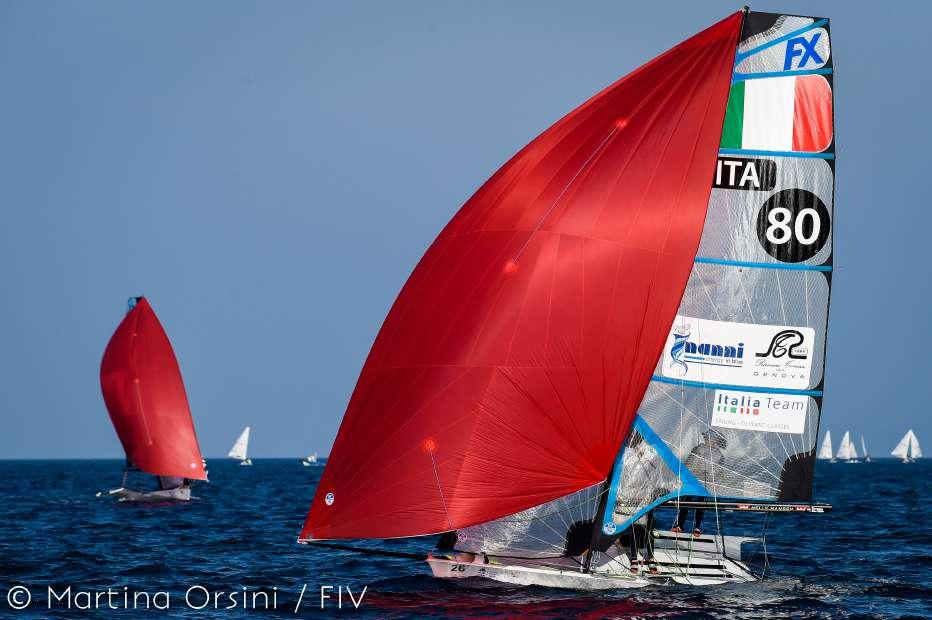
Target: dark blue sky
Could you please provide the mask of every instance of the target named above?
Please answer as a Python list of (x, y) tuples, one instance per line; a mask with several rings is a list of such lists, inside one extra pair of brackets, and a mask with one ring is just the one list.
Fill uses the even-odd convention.
[[(208, 457), (223, 455), (244, 425), (252, 424), (255, 456), (284, 456), (328, 450), (367, 351), (395, 295), (436, 233), (471, 193), (514, 152), (581, 101), (648, 59), (741, 6), (730, 2), (425, 2), (274, 2), (121, 3), (7, 2), (0, 4), (0, 279), (0, 458), (117, 457), (122, 454), (99, 394), (99, 358), (131, 295), (148, 295), (173, 341), (183, 371), (203, 450)], [(926, 408), (932, 394), (932, 363), (921, 345), (930, 314), (929, 208), (930, 42), (921, 25), (929, 23), (932, 6), (789, 1), (756, 3), (752, 8), (832, 17), (838, 143), (834, 290), (830, 324), (824, 426), (864, 433), (873, 452), (887, 454), (909, 425), (932, 442), (932, 422)]]

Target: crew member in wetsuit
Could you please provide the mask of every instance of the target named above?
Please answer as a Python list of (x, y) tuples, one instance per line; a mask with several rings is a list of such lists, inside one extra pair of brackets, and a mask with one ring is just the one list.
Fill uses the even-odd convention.
[[(690, 470), (699, 480), (714, 480), (713, 467), (723, 467), (725, 460), (725, 450), (727, 446), (727, 440), (724, 435), (717, 431), (711, 429), (702, 433), (699, 443), (692, 450), (682, 465)], [(677, 511), (675, 523), (671, 530), (675, 533), (681, 533), (688, 518), (689, 509), (680, 507)], [(705, 510), (701, 508), (696, 508), (694, 522), (693, 537), (698, 538), (702, 532), (701, 527)], [(687, 501), (704, 501), (704, 497), (696, 496), (684, 496), (680, 499)]]
[(633, 574), (638, 574), (641, 563), (638, 559), (639, 542), (643, 543), (645, 562), (651, 574), (658, 574), (658, 569), (653, 556), (653, 546), (650, 538), (654, 523), (654, 511), (650, 510), (636, 522), (632, 525), (630, 530), (629, 549), (630, 572)]

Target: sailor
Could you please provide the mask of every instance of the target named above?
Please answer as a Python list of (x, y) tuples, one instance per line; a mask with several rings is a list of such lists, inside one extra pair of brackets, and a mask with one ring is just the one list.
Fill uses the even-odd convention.
[[(723, 434), (717, 431), (710, 429), (701, 434), (699, 442), (692, 450), (682, 465), (690, 470), (701, 481), (714, 480), (714, 473), (713, 468), (718, 467), (720, 472), (725, 460), (725, 450), (727, 446), (727, 440)], [(671, 530), (675, 533), (681, 533), (688, 518), (689, 509), (680, 507), (677, 511), (675, 523)], [(701, 527), (705, 510), (701, 508), (696, 508), (694, 522), (693, 537), (698, 538), (702, 532)], [(680, 500), (702, 502), (705, 498), (698, 496), (683, 496)]]
[(639, 541), (643, 544), (645, 563), (648, 569), (651, 574), (658, 574), (658, 569), (653, 554), (653, 546), (650, 538), (654, 522), (654, 511), (650, 510), (633, 524), (630, 529), (629, 550), (630, 572), (637, 575), (642, 562), (638, 559)]

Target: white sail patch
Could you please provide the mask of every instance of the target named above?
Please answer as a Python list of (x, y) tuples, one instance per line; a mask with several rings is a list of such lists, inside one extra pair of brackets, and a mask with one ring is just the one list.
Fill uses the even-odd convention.
[(710, 426), (740, 430), (761, 432), (803, 434), (805, 428), (809, 397), (802, 395), (772, 394), (716, 389)]
[(677, 315), (667, 339), (660, 365), (664, 377), (708, 383), (720, 383), (730, 385), (792, 389), (805, 389), (809, 387), (815, 331), (809, 327), (727, 322)]

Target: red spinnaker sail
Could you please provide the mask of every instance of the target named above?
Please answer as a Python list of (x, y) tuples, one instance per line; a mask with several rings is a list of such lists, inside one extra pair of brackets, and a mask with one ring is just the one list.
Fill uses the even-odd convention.
[(391, 308), (362, 370), (301, 534), (301, 539), (382, 538), (430, 534), (460, 528), (512, 514), (604, 481), (632, 422), (674, 318), (695, 257), (708, 203), (742, 16), (740, 11), (670, 50), (592, 97), (531, 142), (490, 178), (451, 220), (420, 261)]
[(137, 467), (150, 474), (205, 480), (206, 475), (179, 367), (167, 335), (147, 300), (140, 296), (134, 308), (127, 313), (110, 340), (103, 355), (100, 374), (102, 393), (113, 424), (128, 458)]

